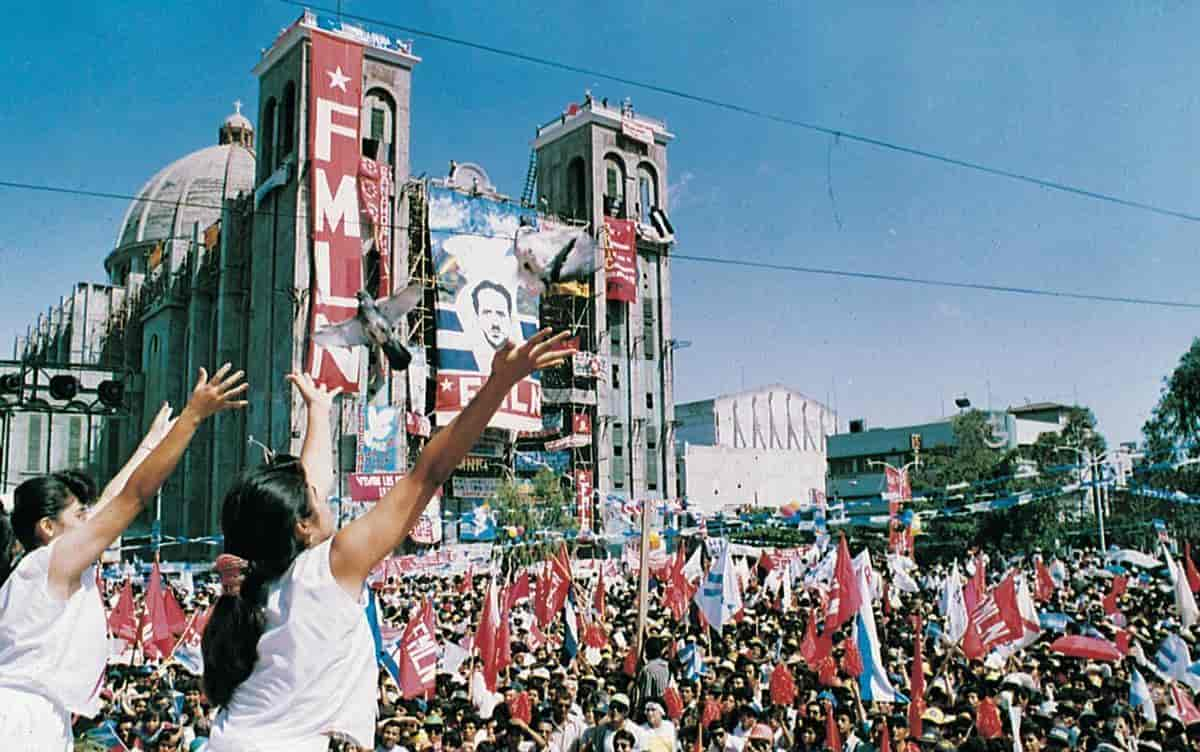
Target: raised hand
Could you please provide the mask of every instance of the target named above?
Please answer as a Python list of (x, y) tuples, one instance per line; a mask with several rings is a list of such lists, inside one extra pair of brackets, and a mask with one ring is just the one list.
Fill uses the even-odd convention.
[(232, 366), (227, 362), (210, 377), (202, 366), (199, 371), (199, 377), (186, 409), (202, 420), (222, 411), (245, 407), (248, 403), (244, 400), (235, 399), (248, 389), (248, 384), (242, 382), (245, 372), (240, 370), (227, 376)]
[(171, 417), (172, 410), (169, 403), (164, 402), (139, 446), (140, 450), (147, 452), (152, 451), (170, 431), (177, 419)]
[(285, 380), (291, 383), (301, 395), (307, 405), (311, 409), (317, 408), (330, 409), (335, 398), (342, 392), (342, 388), (338, 387), (330, 391), (325, 386), (317, 384), (308, 373), (293, 373), (286, 376)]
[(510, 339), (497, 351), (493, 359), (491, 377), (502, 379), (510, 384), (515, 384), (535, 371), (555, 366), (561, 363), (577, 350), (572, 347), (564, 348), (558, 346), (570, 336), (569, 331), (563, 331), (551, 336), (552, 330), (545, 327), (520, 345), (515, 347)]

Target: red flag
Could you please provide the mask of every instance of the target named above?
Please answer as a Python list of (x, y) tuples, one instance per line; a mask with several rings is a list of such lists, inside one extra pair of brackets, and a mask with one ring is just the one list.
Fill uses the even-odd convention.
[(399, 659), (399, 678), (400, 688), (405, 699), (421, 698), (430, 699), (434, 693), (439, 651), (433, 612), (431, 602), (426, 600), (421, 610), (410, 620), (401, 639)]
[(816, 665), (817, 637), (815, 628), (816, 616), (815, 609), (810, 609), (809, 617), (805, 632), (799, 648), (800, 653), (806, 664), (813, 670)]
[(1036, 565), (1036, 588), (1035, 597), (1038, 602), (1044, 602), (1051, 599), (1055, 590), (1055, 583), (1049, 569), (1043, 561), (1039, 560)]
[(606, 607), (606, 596), (604, 578), (604, 567), (602, 562), (599, 568), (598, 579), (593, 601), (593, 610), (598, 618), (602, 621), (605, 619)]
[(497, 632), (497, 668), (500, 672), (509, 667), (512, 663), (510, 624), (510, 615), (507, 609), (503, 609), (500, 613), (500, 623)]
[(1185, 568), (1187, 579), (1190, 589), (1194, 592), (1200, 592), (1200, 571), (1198, 571), (1190, 556), (1190, 543), (1185, 542)]
[(840, 538), (835, 568), (833, 596), (826, 614), (826, 633), (830, 632), (856, 616), (863, 598), (858, 586), (858, 578), (853, 567), (853, 562), (844, 534)]
[(998, 707), (991, 697), (984, 697), (979, 703), (976, 710), (976, 728), (981, 738), (986, 739), (1000, 738), (1003, 732), (1003, 728)]
[(864, 668), (861, 655), (855, 638), (852, 636), (842, 642), (844, 651), (841, 663), (841, 670), (848, 676), (852, 678), (856, 678), (863, 674)]
[(162, 595), (164, 602), (164, 607), (170, 633), (177, 637), (182, 635), (187, 626), (187, 617), (177, 600), (171, 588), (165, 586), (162, 590)]
[(601, 650), (608, 645), (608, 634), (601, 623), (593, 621), (587, 621), (583, 630), (582, 642), (585, 646), (592, 647)]
[(535, 612), (539, 626), (544, 627), (551, 623), (563, 609), (571, 579), (571, 573), (569, 555), (564, 544), (560, 544), (560, 549), (544, 565), (542, 576), (538, 579)]
[(672, 685), (667, 688), (664, 693), (663, 698), (666, 714), (673, 722), (677, 721), (682, 717), (683, 711), (683, 703), (682, 698), (677, 688)]
[(1192, 701), (1187, 695), (1187, 693), (1177, 682), (1171, 682), (1171, 691), (1172, 697), (1175, 703), (1177, 715), (1185, 727), (1195, 723), (1200, 722), (1200, 712)]
[(924, 710), (925, 677), (924, 673), (922, 621), (920, 617), (916, 615), (913, 622), (914, 635), (913, 658), (910, 673), (910, 701), (908, 709), (908, 720), (910, 737), (916, 739), (923, 733), (922, 717)]
[(458, 588), (458, 594), (468, 594), (472, 592), (473, 588), (473, 566), (469, 565)]
[(843, 747), (843, 743), (840, 734), (833, 712), (831, 703), (825, 700), (825, 728), (826, 732), (824, 741), (825, 747), (836, 752), (840, 752)]
[(1131, 638), (1131, 634), (1128, 630), (1122, 629), (1117, 632), (1115, 643), (1119, 651), (1124, 655), (1128, 655)]
[(502, 606), (504, 611), (510, 612), (519, 600), (530, 597), (530, 587), (529, 576), (527, 572), (522, 572), (513, 582), (512, 584), (504, 589), (504, 596)]
[(968, 612), (974, 611), (979, 602), (984, 596), (987, 590), (985, 567), (983, 557), (979, 554), (975, 560), (975, 573), (968, 581), (964, 589), (964, 603)]
[(771, 700), (774, 704), (786, 707), (791, 705), (795, 699), (797, 691), (794, 679), (790, 671), (784, 663), (779, 662), (772, 671), (769, 683)]
[(499, 670), (501, 645), (499, 636), (500, 628), (500, 617), (496, 584), (493, 579), (488, 586), (476, 636), (476, 644), (479, 648), (484, 680), (488, 690), (495, 692)]
[(721, 703), (710, 697), (704, 701), (701, 717), (701, 725), (706, 728), (714, 722), (719, 720), (722, 715)]
[(157, 559), (153, 565), (146, 593), (141, 629), (141, 640), (144, 654), (149, 658), (157, 658), (166, 657), (174, 646), (175, 642), (170, 629), (162, 586), (160, 566)]
[(975, 609), (970, 611), (967, 634), (964, 638), (963, 649), (968, 658), (979, 658), (994, 647), (1020, 638), (1025, 631), (1017, 599), (1014, 575), (1010, 573), (993, 590), (980, 600)]
[(775, 559), (768, 551), (764, 549), (757, 563), (757, 567), (763, 570), (764, 574), (768, 574), (776, 567), (776, 563)]
[(841, 682), (837, 675), (837, 665), (831, 655), (827, 655), (821, 660), (817, 670), (818, 678), (819, 683), (823, 686), (834, 687), (841, 687)]
[(523, 691), (515, 694), (511, 700), (507, 703), (510, 713), (510, 717), (521, 720), (527, 724), (531, 723), (532, 717), (532, 707), (531, 698), (528, 692)]
[(127, 580), (122, 589), (116, 606), (109, 615), (108, 626), (110, 634), (127, 642), (132, 643), (137, 640), (138, 628), (138, 621), (134, 605), (131, 582)]
[(686, 565), (685, 550), (683, 546), (678, 549), (674, 562), (670, 567), (666, 582), (666, 589), (664, 597), (665, 603), (677, 621), (682, 621), (686, 615), (693, 591), (683, 572)]
[(1128, 578), (1126, 575), (1116, 575), (1112, 580), (1109, 593), (1102, 600), (1103, 606), (1105, 614), (1112, 615), (1119, 612), (1116, 603), (1117, 599), (1127, 590)]
[(638, 648), (636, 643), (631, 645), (629, 650), (626, 655), (623, 662), (623, 671), (627, 676), (632, 677), (636, 676), (638, 657)]

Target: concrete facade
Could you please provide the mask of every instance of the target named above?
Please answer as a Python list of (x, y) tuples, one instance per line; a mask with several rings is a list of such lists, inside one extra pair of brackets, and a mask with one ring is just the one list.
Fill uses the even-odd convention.
[(709, 513), (735, 506), (778, 506), (794, 501), (806, 503), (825, 488), (827, 437), (836, 427), (836, 415), (826, 406), (785, 385), (777, 384), (677, 406), (676, 458), (680, 493), (690, 507)]

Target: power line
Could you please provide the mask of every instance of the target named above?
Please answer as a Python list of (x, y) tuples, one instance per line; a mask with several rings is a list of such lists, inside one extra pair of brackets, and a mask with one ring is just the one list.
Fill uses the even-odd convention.
[(781, 271), (930, 286), (977, 290), (983, 291), (1099, 302), (1133, 304), (1196, 310), (1200, 310), (1200, 303), (1160, 299), (1122, 296), (1113, 296), (1088, 293), (965, 282), (827, 268), (801, 266), (712, 257), (695, 256), (675, 253), (670, 258), (699, 262)]
[[(1200, 214), (1170, 209), (1148, 203), (1120, 197), (1014, 171), (850, 132), (723, 100), (598, 70), (476, 42), (428, 30), (341, 11), (342, 17), (423, 37), (515, 59), (541, 66), (602, 79), (713, 107), (850, 141), (1041, 187), (1187, 221), (1200, 222)], [(279, 0), (283, 3), (325, 13), (339, 13), (334, 9), (312, 6), (298, 0)]]
[[(957, 281), (841, 269), (793, 265), (676, 253), (670, 253), (667, 258), (688, 261), (758, 269), (927, 286), (942, 287), (1096, 302), (1129, 304), (1192, 310), (1200, 310), (1200, 302), (1125, 296), (1115, 296), (1040, 288), (1032, 288)], [(5, 180), (0, 180), (0, 188), (35, 191), (106, 199), (166, 204), (170, 206), (222, 210), (222, 205), (141, 197), (124, 194)], [(510, 235), (474, 233), (456, 233), (470, 236), (513, 239)], [(274, 211), (254, 210), (251, 215), (278, 216)], [(409, 225), (390, 224), (392, 231), (408, 231)], [(306, 215), (295, 213), (295, 219)]]

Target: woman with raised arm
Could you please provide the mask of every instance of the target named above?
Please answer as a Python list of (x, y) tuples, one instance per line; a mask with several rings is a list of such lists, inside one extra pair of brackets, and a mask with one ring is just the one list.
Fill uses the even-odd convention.
[[(7, 751), (30, 750), (59, 752), (72, 748), (71, 713), (92, 717), (100, 708), (99, 698), (108, 652), (106, 622), (95, 570), (100, 554), (122, 534), (173, 471), (200, 424), (218, 411), (246, 405), (236, 397), (246, 390), (241, 371), (231, 375), (228, 363), (209, 378), (203, 368), (187, 406), (175, 421), (169, 421), (169, 406), (160, 412), (138, 452), (122, 472), (125, 479), (118, 491), (104, 494), (91, 514), (84, 505), (95, 491), (90, 482), (72, 474), (42, 476), (25, 481), (15, 489), (11, 518), (0, 523), (0, 702), (0, 747)], [(16, 547), (5, 545), (7, 530), (25, 552), (13, 567), (11, 556)]]
[(408, 536), (431, 498), (474, 444), (513, 386), (533, 372), (559, 363), (573, 351), (559, 348), (567, 333), (552, 336), (546, 328), (518, 347), (507, 342), (494, 356), (491, 375), (465, 410), (430, 440), (414, 467), (369, 512), (334, 534), (334, 519), (325, 501), (333, 482), (329, 409), (334, 395), (316, 387), (306, 375), (289, 377), (308, 405), (307, 432), (300, 460), (288, 459), (250, 470), (241, 477), (225, 497), (221, 518), (226, 553), (217, 562), (226, 590), (215, 606), (203, 636), (206, 695), (221, 709), (213, 725), (208, 752), (325, 752), (331, 737), (347, 737), (360, 747), (371, 748), (375, 730), (377, 667), (373, 641), (364, 610), (367, 574)]

